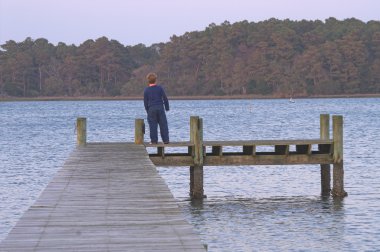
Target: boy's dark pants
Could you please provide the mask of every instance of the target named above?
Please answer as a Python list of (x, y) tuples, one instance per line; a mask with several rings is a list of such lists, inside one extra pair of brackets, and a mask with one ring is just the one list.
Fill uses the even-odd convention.
[(148, 122), (150, 130), (150, 134), (151, 142), (153, 143), (157, 143), (158, 141), (158, 126), (159, 124), (161, 137), (164, 143), (168, 143), (169, 142), (169, 138), (168, 125), (166, 116), (165, 111), (162, 107), (156, 108), (158, 107), (153, 107), (148, 109)]

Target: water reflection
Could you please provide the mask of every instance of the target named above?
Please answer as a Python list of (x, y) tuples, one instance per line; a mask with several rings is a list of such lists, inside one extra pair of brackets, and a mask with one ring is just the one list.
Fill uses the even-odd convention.
[[(274, 197), (250, 199), (244, 198), (216, 198), (199, 200), (185, 201), (181, 204), (189, 220), (200, 232), (202, 236), (207, 233), (208, 240), (203, 242), (208, 244), (209, 251), (229, 251), (224, 249), (234, 243), (234, 251), (256, 251), (251, 248), (258, 247), (260, 251), (265, 250), (279, 251), (286, 250), (307, 250), (311, 248), (315, 251), (341, 250), (344, 245), (345, 221), (344, 199), (334, 199), (330, 197), (314, 197), (296, 196), (294, 197)], [(328, 248), (326, 248), (325, 240), (328, 236)], [(242, 243), (241, 235), (247, 238)], [(229, 236), (222, 236), (226, 232)]]

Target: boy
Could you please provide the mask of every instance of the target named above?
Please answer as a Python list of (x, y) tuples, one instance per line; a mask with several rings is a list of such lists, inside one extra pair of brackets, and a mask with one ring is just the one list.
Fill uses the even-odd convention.
[(157, 75), (154, 73), (149, 73), (146, 77), (148, 81), (148, 87), (145, 88), (144, 93), (144, 103), (145, 109), (147, 113), (147, 118), (150, 130), (150, 134), (151, 144), (158, 144), (158, 139), (157, 128), (159, 124), (160, 129), (161, 137), (165, 145), (169, 143), (169, 138), (168, 125), (165, 110), (169, 112), (169, 103), (166, 95), (164, 89), (160, 86), (156, 84), (157, 79)]

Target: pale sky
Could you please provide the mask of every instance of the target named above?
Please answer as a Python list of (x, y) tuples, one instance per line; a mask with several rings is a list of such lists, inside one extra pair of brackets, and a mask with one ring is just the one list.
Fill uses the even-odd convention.
[(142, 43), (148, 46), (154, 43), (167, 42), (173, 34), (180, 36), (189, 31), (202, 31), (211, 23), (220, 24), (226, 20), (232, 23), (244, 20), (256, 22), (263, 21), (271, 18), (297, 20), (324, 20), (330, 17), (334, 17), (340, 20), (353, 17), (366, 22), (370, 20), (380, 20), (380, 0), (231, 0), (89, 0), (0, 0), (0, 45), (9, 40), (20, 42), (29, 36), (33, 39), (45, 38), (54, 44), (61, 42), (78, 45), (89, 39), (96, 39), (103, 36), (116, 40), (125, 45), (133, 45)]

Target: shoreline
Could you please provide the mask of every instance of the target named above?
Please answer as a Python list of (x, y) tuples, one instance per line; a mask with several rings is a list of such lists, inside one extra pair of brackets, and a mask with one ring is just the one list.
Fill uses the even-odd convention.
[[(130, 100), (143, 100), (143, 96), (120, 96), (112, 97), (90, 96), (68, 97), (62, 97), (0, 97), (0, 102), (15, 101), (90, 101), (94, 100), (95, 101)], [(291, 97), (275, 96), (253, 95), (232, 95), (230, 96), (168, 96), (169, 100), (228, 100), (251, 99), (288, 99)], [(355, 94), (333, 95), (324, 95), (302, 96), (297, 96), (291, 98), (295, 99), (318, 99), (341, 98), (380, 98), (380, 93), (377, 94)]]

